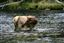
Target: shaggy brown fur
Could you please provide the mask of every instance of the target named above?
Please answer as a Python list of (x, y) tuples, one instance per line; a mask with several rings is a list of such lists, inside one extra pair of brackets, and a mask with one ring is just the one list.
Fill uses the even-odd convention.
[(37, 23), (37, 18), (34, 16), (17, 16), (13, 18), (14, 23), (15, 27), (15, 31), (19, 31), (23, 28), (25, 27), (30, 28), (31, 31)]

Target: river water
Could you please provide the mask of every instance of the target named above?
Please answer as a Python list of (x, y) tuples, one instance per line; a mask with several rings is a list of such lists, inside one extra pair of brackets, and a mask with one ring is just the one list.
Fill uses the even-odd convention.
[[(42, 12), (44, 11), (38, 12), (33, 11), (27, 12), (25, 12), (23, 11), (18, 13), (14, 12), (16, 13), (12, 13), (8, 12), (10, 13), (6, 12), (8, 13), (4, 12), (0, 12), (0, 43), (64, 43), (64, 38), (63, 35), (64, 37), (63, 31), (64, 33), (64, 11), (60, 12), (62, 11), (56, 12), (58, 11), (52, 12), (54, 11), (50, 12), (46, 11)], [(33, 28), (37, 31), (36, 32), (30, 33), (22, 33), (24, 32), (16, 33), (14, 32), (14, 28), (15, 28), (13, 23), (12, 20), (14, 16), (16, 16), (17, 15), (32, 15), (37, 16), (38, 20), (38, 22), (36, 26)], [(36, 36), (33, 36), (34, 33)], [(57, 34), (62, 34), (60, 35)], [(11, 35), (11, 33), (12, 33), (12, 34)], [(14, 34), (15, 34), (15, 35), (14, 36)], [(23, 35), (22, 36), (22, 34), (23, 34)], [(27, 34), (27, 35), (26, 36), (26, 34)], [(29, 34), (31, 35), (28, 35)], [(36, 35), (37, 34), (39, 35)], [(41, 35), (41, 36), (40, 37), (40, 35)], [(44, 37), (44, 35), (45, 35), (45, 36)], [(57, 35), (57, 36), (56, 37), (56, 35)], [(52, 37), (51, 38), (51, 36), (52, 36)]]

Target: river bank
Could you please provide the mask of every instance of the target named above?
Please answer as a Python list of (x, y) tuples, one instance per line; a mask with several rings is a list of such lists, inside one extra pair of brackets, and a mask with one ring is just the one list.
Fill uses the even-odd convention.
[(29, 14), (36, 13), (37, 14), (41, 13), (42, 14), (54, 13), (64, 13), (64, 10), (26, 10), (22, 9), (22, 11), (20, 8), (19, 10), (7, 11), (8, 10), (2, 11), (1, 9), (0, 13), (4, 13), (2, 12), (9, 13), (18, 13), (27, 14), (25, 13)]
[(64, 5), (62, 4), (57, 3), (53, 2), (54, 3), (44, 2), (37, 2), (39, 3), (31, 2), (22, 2), (18, 3), (14, 3), (12, 4), (8, 3), (11, 5), (7, 5), (2, 8), (0, 8), (1, 11), (10, 11), (19, 10), (23, 10), (21, 9), (26, 10), (64, 10)]

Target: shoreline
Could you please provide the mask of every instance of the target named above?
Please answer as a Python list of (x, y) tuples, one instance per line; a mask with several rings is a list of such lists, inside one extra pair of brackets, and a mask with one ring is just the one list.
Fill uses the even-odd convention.
[(38, 12), (47, 13), (64, 13), (64, 10), (20, 10), (8, 11), (4, 10), (6, 11), (0, 11), (1, 12), (12, 13), (40, 13)]

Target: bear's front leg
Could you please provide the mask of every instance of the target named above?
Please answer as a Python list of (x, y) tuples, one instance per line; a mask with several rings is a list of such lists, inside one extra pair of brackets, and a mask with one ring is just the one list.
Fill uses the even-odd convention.
[(21, 30), (21, 24), (16, 24), (15, 27), (14, 31), (16, 32), (20, 32)]

